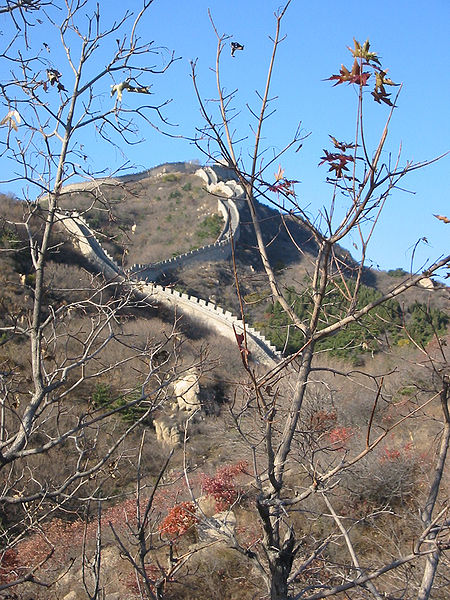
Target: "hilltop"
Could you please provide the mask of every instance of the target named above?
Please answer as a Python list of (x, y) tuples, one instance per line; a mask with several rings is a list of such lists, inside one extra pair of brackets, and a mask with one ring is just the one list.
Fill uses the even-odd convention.
[[(124, 272), (131, 272), (133, 266), (166, 262), (214, 243), (224, 227), (223, 215), (218, 208), (218, 196), (207, 191), (204, 179), (196, 175), (199, 165), (190, 163), (174, 163), (162, 165), (139, 173), (97, 183), (88, 191), (79, 190), (81, 184), (66, 185), (61, 201), (61, 208), (81, 213), (103, 247)], [(241, 303), (236, 290), (237, 275), (245, 321), (260, 330), (282, 350), (286, 350), (284, 339), (286, 324), (277, 318), (277, 306), (273, 301), (259, 255), (249, 212), (244, 202), (239, 201), (240, 233), (234, 249), (236, 274), (230, 256), (226, 260), (205, 258), (194, 262), (182, 261), (173, 268), (163, 267), (151, 281), (210, 302), (241, 318)], [(258, 203), (257, 210), (270, 260), (282, 286), (291, 291), (291, 302), (296, 302), (296, 290), (305, 288), (316, 253), (316, 246), (309, 232), (298, 219), (280, 218), (278, 211)], [(50, 267), (55, 273), (52, 280), (69, 279), (79, 272), (80, 276), (92, 267), (73, 247), (64, 228), (59, 227)], [(30, 297), (20, 284), (31, 268), (24, 248), (18, 256), (4, 258), (4, 304), (13, 295), (17, 301), (16, 313), (24, 315)], [(430, 288), (416, 286), (405, 293), (402, 300), (403, 318), (410, 320), (414, 304), (445, 312), (448, 308), (448, 289), (436, 283)], [(389, 273), (365, 267), (363, 281), (369, 295), (383, 294), (407, 274), (400, 269)], [(3, 202), (5, 219), (20, 221), (21, 205), (4, 197)], [(26, 246), (24, 235), (18, 229), (13, 235), (7, 227), (2, 237), (14, 250), (14, 244)], [(356, 264), (347, 249), (338, 249), (350, 282)], [(349, 344), (351, 351), (339, 354), (363, 361), (366, 357), (359, 347), (365, 340), (356, 339)], [(380, 337), (380, 331), (375, 331), (379, 339), (370, 346), (371, 351), (384, 344)], [(149, 276), (137, 268), (137, 277), (149, 280)], [(295, 351), (295, 341), (291, 341), (290, 350)], [(35, 227), (39, 228), (39, 218), (34, 218)], [(292, 242), (294, 238), (301, 251)]]
[[(62, 206), (86, 213), (87, 222), (98, 235), (99, 240), (123, 269), (128, 270), (136, 264), (148, 264), (166, 261), (212, 243), (218, 238), (224, 223), (217, 205), (217, 194), (208, 193), (203, 179), (195, 174), (199, 166), (188, 162), (162, 165), (135, 175), (129, 175), (110, 183), (96, 187), (95, 193), (72, 192), (63, 198)], [(283, 335), (279, 330), (274, 305), (259, 255), (250, 215), (245, 202), (239, 201), (240, 233), (235, 245), (236, 275), (229, 259), (200, 260), (194, 263), (182, 262), (174, 269), (164, 270), (151, 280), (157, 283), (211, 302), (241, 317), (241, 305), (236, 290), (235, 274), (238, 278), (246, 320), (275, 342), (281, 350), (284, 346)], [(257, 211), (269, 257), (282, 286), (291, 290), (304, 288), (312, 269), (317, 250), (311, 235), (299, 220), (285, 216), (283, 220), (277, 211), (263, 204), (257, 204)], [(430, 284), (431, 288), (416, 286), (403, 295), (403, 318), (409, 320), (414, 305), (431, 306), (436, 310), (446, 311), (448, 307), (448, 290), (440, 284)], [(365, 267), (362, 280), (369, 294), (384, 293), (408, 274), (400, 269), (389, 273)], [(357, 266), (348, 250), (337, 248), (345, 272), (350, 281)], [(353, 355), (362, 358), (362, 353), (357, 351)], [(356, 340), (357, 345), (365, 340)]]

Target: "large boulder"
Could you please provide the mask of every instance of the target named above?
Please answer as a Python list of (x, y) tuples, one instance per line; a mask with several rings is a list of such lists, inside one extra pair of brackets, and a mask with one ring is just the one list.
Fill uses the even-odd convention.
[(199, 377), (195, 370), (193, 369), (187, 371), (178, 379), (174, 385), (174, 390), (179, 410), (187, 412), (189, 415), (201, 409), (200, 392)]
[(172, 415), (162, 415), (154, 419), (153, 422), (155, 429), (157, 440), (167, 445), (174, 447), (180, 445), (182, 441), (182, 433), (179, 424), (175, 415), (171, 414)]

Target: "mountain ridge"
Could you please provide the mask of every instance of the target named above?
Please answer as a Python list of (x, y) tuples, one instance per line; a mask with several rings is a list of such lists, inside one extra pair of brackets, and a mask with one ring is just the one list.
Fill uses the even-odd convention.
[[(244, 192), (231, 171), (221, 165), (200, 168), (193, 171), (193, 165), (177, 163), (158, 167), (114, 181), (101, 179), (97, 182), (88, 182), (86, 189), (99, 189), (103, 186), (111, 187), (158, 178), (177, 184), (180, 189), (191, 190), (191, 182), (182, 185), (186, 173), (202, 178), (210, 195), (217, 198), (220, 212), (224, 218), (224, 225), (217, 239), (212, 243), (155, 263), (116, 266), (116, 274), (120, 270), (128, 276), (151, 282), (153, 287), (147, 287), (146, 293), (165, 301), (170, 305), (176, 304), (173, 286), (184, 303), (184, 310), (191, 301), (195, 304), (189, 312), (198, 312), (198, 306), (207, 307), (217, 314), (216, 307), (232, 328), (238, 326), (238, 333), (243, 331), (242, 320), (238, 324), (232, 313), (240, 314), (240, 307), (235, 297), (234, 303), (227, 298), (222, 299), (216, 295), (205, 293), (198, 284), (197, 270), (211, 269), (213, 263), (225, 264), (230, 256), (230, 229), (234, 237), (236, 266), (242, 269), (247, 266), (252, 273), (258, 272), (258, 277), (264, 279), (260, 263), (257, 270), (254, 263), (259, 262), (255, 242), (249, 244), (249, 216), (243, 200)], [(274, 210), (259, 204), (257, 206), (268, 242), (269, 255), (279, 273), (292, 270), (290, 263), (294, 263), (297, 273), (291, 280), (300, 282), (297, 259), (285, 251), (292, 235), (302, 245), (303, 258), (313, 260), (315, 245), (298, 223), (291, 222), (288, 227), (296, 227), (295, 236), (290, 231), (288, 236)], [(261, 297), (258, 288), (245, 292), (248, 277), (244, 276), (242, 286), (244, 303), (251, 316), (252, 311), (251, 304), (271, 296), (264, 292)], [(430, 291), (435, 292), (439, 289), (428, 279), (425, 284), (429, 287), (415, 288), (411, 296), (428, 301)], [(348, 251), (337, 249), (341, 254), (341, 261), (344, 270), (351, 278), (351, 272), (357, 265)], [(380, 273), (366, 268), (363, 273), (363, 282), (376, 289)], [(253, 316), (249, 321), (254, 324), (249, 332), (266, 345), (267, 329), (261, 336), (256, 329), (261, 328), (262, 322)], [(271, 360), (278, 355), (269, 342), (268, 349)], [(78, 188), (70, 187), (70, 192), (86, 192), (79, 183)], [(220, 275), (215, 283), (220, 287), (227, 288)], [(250, 261), (244, 259), (250, 245), (252, 249)], [(179, 191), (174, 191), (168, 196), (178, 198)], [(232, 215), (231, 222), (227, 224), (227, 214)], [(234, 276), (228, 276), (231, 287)], [(303, 269), (303, 279), (307, 274), (307, 269)], [(136, 228), (135, 223), (132, 227), (133, 235)], [(245, 230), (241, 240), (241, 228)], [(131, 202), (137, 198), (137, 191)], [(286, 226), (286, 216), (282, 222)], [(367, 346), (364, 340), (360, 344)], [(271, 228), (266, 225), (272, 223)]]

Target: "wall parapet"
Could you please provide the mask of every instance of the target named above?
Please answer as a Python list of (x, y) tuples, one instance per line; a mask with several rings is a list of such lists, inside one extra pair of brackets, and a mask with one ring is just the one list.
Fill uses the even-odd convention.
[(142, 299), (159, 302), (180, 310), (186, 315), (194, 318), (236, 344), (235, 334), (242, 334), (245, 329), (249, 351), (258, 362), (275, 363), (283, 357), (272, 343), (261, 333), (251, 327), (244, 325), (243, 321), (224, 308), (198, 297), (181, 292), (173, 288), (166, 287), (153, 283), (145, 283), (140, 280), (131, 280), (132, 285)]

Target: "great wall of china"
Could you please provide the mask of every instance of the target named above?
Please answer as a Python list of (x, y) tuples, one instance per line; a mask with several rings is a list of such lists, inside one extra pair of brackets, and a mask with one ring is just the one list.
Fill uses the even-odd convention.
[[(195, 174), (203, 179), (207, 190), (218, 198), (218, 208), (224, 218), (224, 226), (220, 235), (214, 243), (168, 260), (152, 264), (137, 264), (126, 270), (119, 266), (102, 246), (83, 217), (75, 212), (66, 211), (57, 213), (56, 217), (67, 229), (81, 252), (98, 271), (102, 272), (107, 280), (115, 280), (128, 286), (139, 298), (152, 304), (161, 304), (196, 321), (236, 344), (236, 334), (242, 334), (244, 330), (243, 321), (214, 303), (200, 298), (179, 292), (172, 288), (157, 284), (153, 282), (164, 273), (192, 263), (213, 261), (227, 259), (231, 254), (231, 232), (235, 243), (240, 237), (240, 220), (239, 207), (243, 203), (244, 191), (238, 182), (232, 178), (230, 171), (220, 165), (198, 169)], [(277, 350), (263, 335), (252, 327), (245, 326), (247, 346), (253, 360), (272, 366), (282, 357)], [(130, 175), (119, 178), (108, 178), (73, 184), (63, 187), (63, 193), (100, 189), (101, 185), (118, 185), (148, 177), (152, 170), (134, 176)]]

